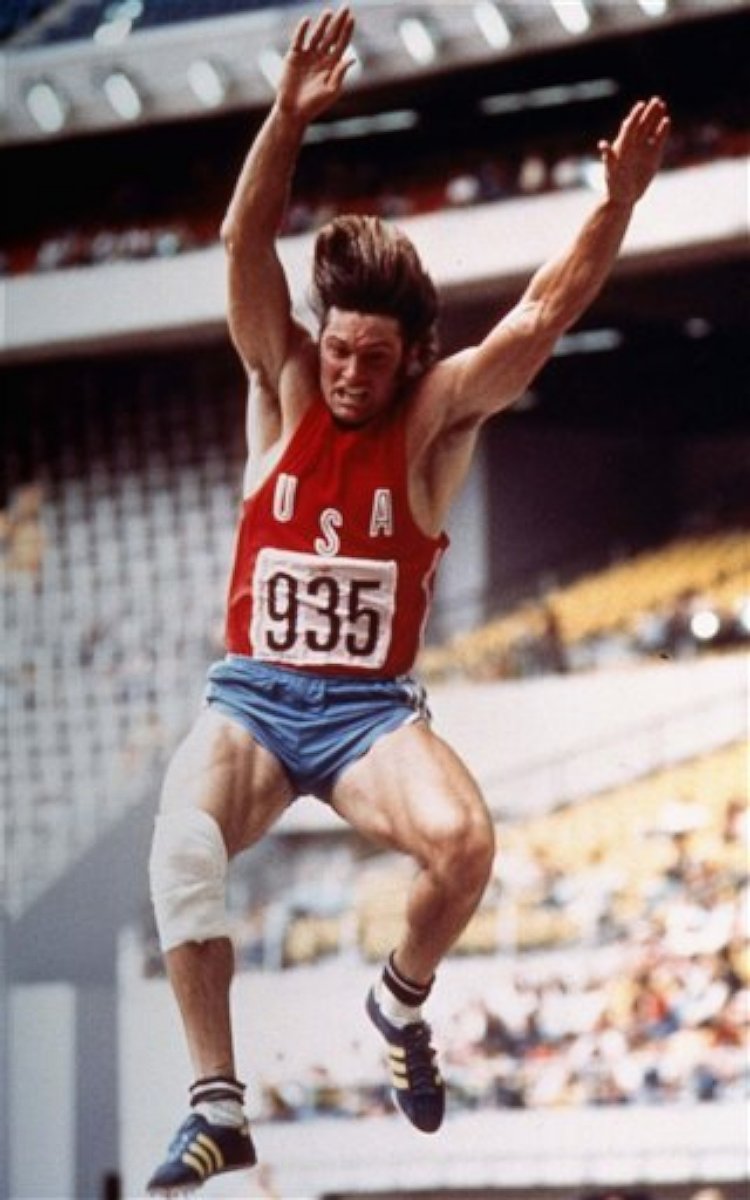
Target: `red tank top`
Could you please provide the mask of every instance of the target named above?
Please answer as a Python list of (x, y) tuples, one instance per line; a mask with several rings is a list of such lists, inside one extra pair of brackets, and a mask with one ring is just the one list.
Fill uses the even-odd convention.
[(388, 677), (409, 672), (420, 647), (438, 562), (449, 542), (446, 533), (430, 538), (415, 525), (408, 503), (404, 416), (400, 405), (358, 430), (338, 426), (321, 399), (310, 407), (277, 466), (256, 492), (244, 502), (236, 540), (234, 564), (229, 589), (226, 634), (227, 650), (264, 661), (317, 673)]

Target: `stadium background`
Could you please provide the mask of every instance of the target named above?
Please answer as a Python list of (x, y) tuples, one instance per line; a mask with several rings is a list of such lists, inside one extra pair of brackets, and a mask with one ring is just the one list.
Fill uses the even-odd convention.
[[(301, 801), (275, 836), (236, 864), (231, 891), (240, 967), (236, 990), (240, 1066), (250, 1083), (265, 1171), (213, 1182), (211, 1196), (496, 1198), (613, 1194), (738, 1197), (746, 1180), (747, 985), (746, 652), (749, 626), (748, 547), (746, 3), (502, 0), (497, 4), (355, 4), (362, 71), (305, 146), (281, 245), (303, 316), (305, 270), (315, 226), (331, 212), (355, 206), (397, 218), (413, 234), (442, 291), (446, 351), (480, 336), (538, 263), (573, 233), (597, 183), (590, 151), (634, 98), (658, 91), (671, 105), (675, 129), (664, 172), (639, 211), (613, 281), (513, 412), (490, 424), (455, 516), (423, 662), (439, 727), (465, 754), (483, 784), (502, 835), (497, 872), (480, 913), (443, 971), (434, 1013), (451, 1087), (451, 1117), (438, 1139), (417, 1140), (391, 1115), (360, 999), (397, 919), (403, 866), (361, 844), (311, 802)], [(154, 942), (144, 879), (148, 840), (163, 763), (199, 703), (203, 670), (220, 651), (221, 608), (243, 461), (243, 380), (226, 335), (218, 223), (244, 152), (268, 102), (279, 50), (302, 9), (213, 0), (6, 0), (0, 15), (5, 106), (0, 134), (6, 191), (2, 259), (4, 748), (0, 1064), (0, 1195), (22, 1198), (136, 1196), (182, 1109), (188, 1070)]]

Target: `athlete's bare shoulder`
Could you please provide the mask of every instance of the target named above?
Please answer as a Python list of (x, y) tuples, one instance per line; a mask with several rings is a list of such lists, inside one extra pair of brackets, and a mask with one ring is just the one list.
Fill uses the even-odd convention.
[(461, 409), (461, 391), (465, 353), (438, 362), (417, 384), (408, 400), (407, 435), (407, 455), (409, 463), (409, 492), (414, 517), (426, 532), (434, 534), (444, 527), (448, 511), (466, 476), (473, 454), (481, 422)]
[(461, 364), (466, 354), (458, 354), (439, 361), (413, 384), (406, 400), (408, 414), (407, 419), (409, 439), (415, 446), (432, 444), (436, 439), (449, 432), (454, 422), (461, 376)]

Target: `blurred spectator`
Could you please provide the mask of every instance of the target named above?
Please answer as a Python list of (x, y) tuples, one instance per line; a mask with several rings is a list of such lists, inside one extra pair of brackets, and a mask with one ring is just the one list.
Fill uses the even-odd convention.
[(554, 609), (548, 605), (543, 605), (542, 610), (542, 631), (538, 638), (537, 647), (538, 659), (542, 672), (557, 673), (566, 673), (568, 669), (568, 662), (559, 619)]
[(451, 207), (459, 207), (476, 204), (481, 198), (481, 184), (478, 176), (469, 172), (464, 172), (450, 178), (445, 187), (445, 197), (447, 204)]
[(45, 540), (43, 521), (43, 487), (37, 483), (30, 483), (16, 489), (7, 508), (0, 512), (0, 545), (3, 550), (3, 562), (6, 570), (17, 575), (38, 576), (41, 570), (44, 552)]

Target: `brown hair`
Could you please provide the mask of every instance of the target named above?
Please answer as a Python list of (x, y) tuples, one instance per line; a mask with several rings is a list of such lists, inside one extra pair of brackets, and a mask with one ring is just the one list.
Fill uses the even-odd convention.
[(423, 374), (435, 361), (438, 354), (437, 326), (438, 304), (435, 286), (422, 265), (414, 245), (402, 231), (374, 216), (346, 215), (336, 218), (323, 227), (317, 235), (314, 252), (312, 302), (316, 314), (324, 325), (330, 308), (390, 316), (398, 321), (407, 346), (414, 349), (418, 372)]

